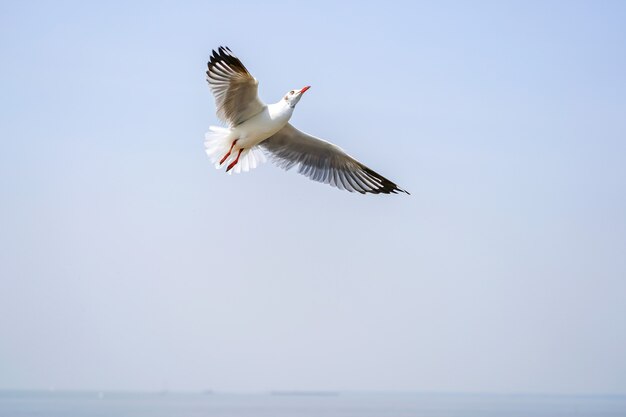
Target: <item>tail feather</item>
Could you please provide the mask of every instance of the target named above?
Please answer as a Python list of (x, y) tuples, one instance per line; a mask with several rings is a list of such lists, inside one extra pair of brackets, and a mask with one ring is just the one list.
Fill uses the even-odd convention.
[[(238, 150), (236, 146), (228, 157), (220, 165), (220, 162), (229, 151), (232, 144), (231, 129), (214, 126), (210, 126), (209, 130), (205, 135), (205, 151), (217, 169), (228, 165), (237, 158)], [(234, 173), (246, 172), (257, 167), (261, 163), (265, 162), (266, 158), (261, 149), (257, 146), (244, 150), (239, 157), (239, 161), (228, 174)]]
[[(261, 163), (267, 161), (262, 151), (256, 146), (251, 149), (247, 149), (242, 152), (239, 158), (238, 164), (230, 171), (229, 170), (229, 174), (234, 171), (235, 173), (246, 172), (255, 168)], [(231, 155), (230, 160), (234, 160), (237, 155)]]
[(212, 162), (216, 164), (216, 168), (220, 167), (219, 162), (228, 151), (231, 145), (230, 137), (230, 130), (228, 129), (215, 126), (210, 126), (209, 130), (205, 135), (205, 140), (204, 142), (205, 150)]

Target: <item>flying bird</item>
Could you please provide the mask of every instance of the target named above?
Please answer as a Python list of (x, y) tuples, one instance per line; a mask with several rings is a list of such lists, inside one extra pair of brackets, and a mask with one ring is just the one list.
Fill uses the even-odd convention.
[(207, 81), (215, 99), (218, 118), (227, 124), (228, 128), (211, 126), (205, 137), (206, 152), (218, 169), (226, 165), (226, 172), (245, 172), (265, 161), (265, 152), (276, 165), (286, 170), (298, 166), (298, 172), (314, 180), (351, 192), (385, 194), (402, 192), (410, 194), (392, 182), (350, 156), (338, 146), (300, 131), (291, 125), (289, 121), (297, 104), (310, 86), (289, 91), (276, 103), (267, 105), (258, 98), (258, 82), (228, 47), (219, 47), (217, 51), (213, 50), (208, 64)]

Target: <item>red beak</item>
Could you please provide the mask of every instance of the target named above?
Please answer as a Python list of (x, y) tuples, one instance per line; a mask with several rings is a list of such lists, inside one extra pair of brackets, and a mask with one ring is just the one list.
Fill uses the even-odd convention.
[(302, 94), (308, 90), (309, 88), (310, 90), (310, 86), (306, 86), (300, 90), (300, 94)]

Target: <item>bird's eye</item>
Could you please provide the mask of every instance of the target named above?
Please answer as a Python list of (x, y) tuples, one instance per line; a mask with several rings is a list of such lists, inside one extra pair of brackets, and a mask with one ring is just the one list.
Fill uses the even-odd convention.
[(295, 94), (294, 93), (293, 89), (292, 92), (291, 90), (289, 94), (291, 95)]

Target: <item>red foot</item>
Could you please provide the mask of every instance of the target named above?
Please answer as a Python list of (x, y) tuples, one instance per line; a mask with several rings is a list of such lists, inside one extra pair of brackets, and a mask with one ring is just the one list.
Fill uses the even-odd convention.
[(234, 146), (238, 140), (237, 138), (236, 140), (234, 140), (227, 154), (221, 159), (219, 164), (222, 165), (225, 161), (230, 155)]
[(237, 156), (235, 160), (227, 167), (226, 172), (230, 171), (238, 162), (240, 156), (243, 150), (244, 149), (239, 149), (238, 155)]

